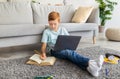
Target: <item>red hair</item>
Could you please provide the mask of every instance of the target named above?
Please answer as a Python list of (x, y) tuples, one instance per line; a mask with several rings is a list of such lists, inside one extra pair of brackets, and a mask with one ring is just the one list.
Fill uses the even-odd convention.
[(48, 17), (48, 21), (59, 19), (58, 20), (60, 23), (60, 14), (57, 12), (53, 11), (49, 13)]

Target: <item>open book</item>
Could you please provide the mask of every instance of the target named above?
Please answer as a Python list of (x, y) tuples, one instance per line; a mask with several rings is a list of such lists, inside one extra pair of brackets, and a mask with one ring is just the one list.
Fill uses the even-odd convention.
[(42, 60), (40, 59), (40, 55), (38, 54), (34, 54), (34, 55), (30, 57), (28, 61), (25, 63), (30, 64), (42, 66), (49, 65), (54, 65), (54, 64), (56, 60), (56, 58), (54, 57), (48, 57), (44, 60)]

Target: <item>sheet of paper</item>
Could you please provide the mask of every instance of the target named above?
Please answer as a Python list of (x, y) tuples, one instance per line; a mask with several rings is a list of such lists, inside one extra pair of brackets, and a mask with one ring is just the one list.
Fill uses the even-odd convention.
[(38, 54), (34, 54), (33, 56), (28, 59), (35, 61), (40, 64), (42, 60), (40, 59), (40, 55)]

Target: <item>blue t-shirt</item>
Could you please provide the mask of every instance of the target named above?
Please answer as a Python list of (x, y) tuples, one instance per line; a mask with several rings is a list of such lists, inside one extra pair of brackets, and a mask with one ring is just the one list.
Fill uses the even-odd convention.
[(52, 49), (53, 49), (54, 46), (56, 42), (58, 35), (69, 35), (68, 31), (63, 27), (59, 27), (57, 32), (54, 31), (49, 28), (48, 28), (44, 30), (41, 42), (46, 43), (47, 43), (47, 48), (48, 52)]

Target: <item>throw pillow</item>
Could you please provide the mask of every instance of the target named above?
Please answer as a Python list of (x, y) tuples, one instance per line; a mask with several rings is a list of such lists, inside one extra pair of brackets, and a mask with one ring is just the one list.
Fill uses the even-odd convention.
[(88, 7), (87, 6), (85, 7), (79, 7), (75, 13), (72, 19), (72, 22), (79, 23), (85, 23), (90, 15), (93, 9), (93, 7), (92, 6)]

